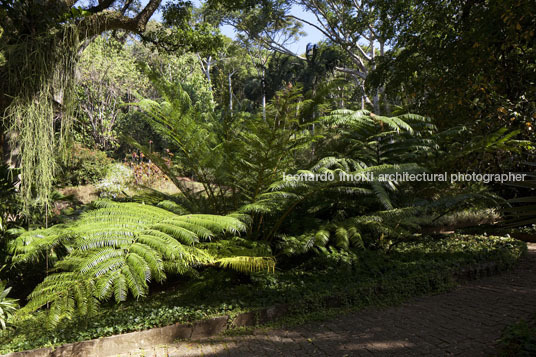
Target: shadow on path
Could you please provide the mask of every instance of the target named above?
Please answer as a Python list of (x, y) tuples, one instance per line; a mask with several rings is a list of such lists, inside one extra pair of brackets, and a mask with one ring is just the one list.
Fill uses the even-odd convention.
[(495, 344), (505, 327), (523, 318), (528, 318), (536, 312), (536, 243), (531, 243), (526, 257), (512, 270), (502, 274), (470, 282), (448, 293), (413, 299), (400, 306), (384, 309), (370, 308), (323, 322), (314, 322), (290, 329), (279, 329), (266, 332), (258, 331), (254, 335), (237, 337), (222, 337), (195, 342), (182, 342), (164, 347), (156, 347), (150, 350), (129, 352), (120, 356), (174, 357), (191, 356), (418, 356), (423, 355), (440, 356), (449, 355), (472, 356), (486, 356), (493, 355)]

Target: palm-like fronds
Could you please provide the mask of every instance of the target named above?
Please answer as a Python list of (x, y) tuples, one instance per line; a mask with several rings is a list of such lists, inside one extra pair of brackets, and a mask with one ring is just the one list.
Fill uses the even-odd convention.
[(274, 258), (268, 257), (259, 257), (241, 256), (236, 257), (229, 257), (217, 259), (215, 263), (224, 268), (230, 268), (234, 270), (242, 272), (263, 271), (273, 272), (275, 268), (275, 262)]
[(357, 216), (341, 220), (334, 220), (322, 224), (316, 228), (297, 236), (282, 235), (279, 244), (282, 254), (288, 255), (303, 254), (310, 252), (323, 255), (327, 249), (351, 252), (356, 252), (366, 249), (371, 249), (383, 248), (390, 243), (404, 239), (420, 229), (415, 215), (421, 208), (409, 207), (408, 208), (396, 209), (376, 212), (370, 215)]
[[(350, 159), (338, 159), (334, 157), (328, 157), (321, 160), (310, 170), (300, 170), (294, 175), (287, 176), (282, 180), (273, 183), (270, 187), (272, 191), (260, 196), (262, 200), (277, 199), (284, 199), (289, 200), (302, 199), (306, 196), (310, 196), (317, 192), (328, 195), (334, 192), (349, 195), (375, 195), (377, 200), (387, 209), (391, 209), (392, 205), (387, 191), (396, 190), (397, 181), (383, 181), (381, 178), (398, 173), (414, 173), (423, 172), (424, 169), (415, 164), (388, 165), (368, 166), (358, 161)], [(322, 181), (322, 173), (331, 179)]]
[(474, 152), (494, 152), (498, 151), (519, 152), (524, 149), (533, 147), (533, 143), (527, 140), (516, 140), (515, 138), (520, 132), (520, 130), (516, 130), (510, 131), (506, 128), (501, 128), (495, 132), (479, 137), (474, 138), (467, 147), (460, 153), (457, 155), (467, 155)]
[[(342, 219), (366, 212), (395, 209), (393, 197), (401, 183), (384, 177), (396, 175), (423, 173), (425, 169), (413, 163), (435, 150), (436, 146), (433, 135), (436, 129), (428, 118), (412, 114), (404, 114), (393, 117), (379, 116), (365, 110), (336, 110), (323, 119), (323, 123), (333, 128), (338, 136), (334, 144), (343, 146), (334, 150), (335, 154), (322, 158), (308, 170), (298, 170), (278, 181), (273, 182), (264, 192), (256, 196), (252, 203), (243, 207), (241, 212), (279, 215), (272, 229), (264, 238), (271, 240), (282, 225), (297, 207), (309, 215), (325, 220)], [(340, 229), (336, 238), (340, 247), (349, 247), (347, 231)], [(320, 246), (330, 240), (329, 235), (316, 231), (316, 245)], [(307, 235), (302, 237), (307, 247), (311, 241)], [(294, 221), (300, 220), (294, 216)]]
[(344, 109), (335, 111), (325, 118), (325, 123), (336, 127), (342, 134), (339, 142), (344, 146), (337, 150), (347, 156), (371, 166), (376, 165), (415, 162), (419, 158), (435, 150), (437, 146), (432, 135), (437, 129), (428, 118), (414, 114), (405, 114), (389, 117), (376, 115), (366, 110), (353, 111)]
[(248, 254), (244, 256), (211, 254), (210, 250), (195, 246), (200, 242), (210, 242), (216, 235), (224, 233), (237, 233), (246, 229), (244, 224), (235, 217), (198, 214), (178, 215), (162, 208), (136, 203), (122, 203), (107, 201), (97, 201), (95, 205), (97, 209), (84, 213), (76, 222), (43, 230), (25, 232), (12, 243), (13, 261), (20, 262), (38, 259), (49, 252), (51, 248), (62, 244), (69, 253), (54, 265), (54, 274), (48, 276), (30, 295), (30, 302), (25, 306), (24, 311), (33, 311), (50, 303), (50, 322), (54, 323), (75, 313), (88, 314), (93, 313), (99, 302), (113, 298), (118, 302), (125, 300), (130, 294), (136, 298), (147, 296), (150, 281), (164, 281), (168, 273), (184, 273), (198, 266), (213, 265), (244, 271), (273, 270), (275, 261), (269, 257)]
[[(312, 142), (319, 137), (309, 130), (314, 123), (309, 115), (315, 101), (304, 99), (299, 88), (284, 90), (275, 95), (272, 103), (267, 105), (265, 115), (250, 115), (246, 113), (237, 113), (230, 117), (217, 118), (213, 112), (202, 113), (179, 85), (167, 83), (164, 79), (154, 81), (163, 99), (159, 102), (144, 99), (135, 104), (143, 111), (145, 120), (169, 142), (173, 150), (174, 156), (171, 160), (165, 160), (139, 143), (127, 138), (130, 144), (143, 151), (146, 156), (165, 173), (180, 190), (188, 203), (184, 205), (193, 212), (212, 212), (225, 213), (237, 209), (244, 204), (251, 203), (250, 207), (241, 211), (261, 214), (272, 210), (260, 203), (257, 196), (261, 193), (288, 168), (292, 167), (297, 155), (304, 149), (308, 150)], [(178, 178), (187, 176), (193, 178), (204, 189), (194, 190)], [(205, 207), (199, 202), (207, 202)]]

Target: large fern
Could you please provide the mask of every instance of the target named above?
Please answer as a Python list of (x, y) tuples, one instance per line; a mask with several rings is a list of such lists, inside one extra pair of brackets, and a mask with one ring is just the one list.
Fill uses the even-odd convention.
[[(322, 174), (328, 174), (333, 178), (327, 181), (296, 179), (292, 175), (274, 183), (251, 203), (242, 207), (242, 212), (272, 214), (275, 221), (271, 230), (264, 235), (270, 241), (279, 233), (288, 233), (290, 229), (282, 229), (284, 221), (296, 226), (292, 235), (305, 243), (305, 247), (322, 247), (322, 241), (337, 242), (329, 245), (347, 248), (351, 246), (346, 228), (338, 224), (352, 217), (377, 217), (374, 212), (383, 210), (392, 211), (398, 206), (394, 199), (402, 182), (381, 180), (379, 176), (408, 173), (421, 173), (426, 170), (414, 162), (420, 162), (437, 149), (433, 136), (436, 129), (428, 118), (412, 114), (404, 114), (390, 117), (377, 115), (365, 110), (352, 111), (344, 109), (334, 111), (322, 121), (332, 135), (326, 141), (326, 148), (319, 148), (321, 154), (331, 154), (317, 161), (315, 165), (306, 170), (297, 170), (292, 173), (302, 176), (315, 177)], [(314, 230), (301, 223), (303, 215), (318, 219), (323, 222)], [(337, 222), (339, 228), (333, 228), (333, 222)], [(352, 181), (349, 177), (361, 179)], [(296, 233), (305, 231), (309, 233)]]
[[(29, 302), (22, 310), (28, 312), (34, 311), (46, 305), (50, 305), (49, 316), (52, 325), (64, 318), (77, 314), (93, 314), (100, 302), (113, 298), (118, 302), (126, 300), (129, 294), (137, 298), (147, 296), (150, 281), (164, 281), (168, 274), (183, 274), (194, 268), (205, 265), (213, 265), (244, 271), (273, 270), (275, 262), (270, 256), (258, 256), (253, 251), (241, 256), (226, 253), (214, 254), (205, 246), (222, 244), (211, 240), (221, 233), (236, 233), (245, 230), (245, 225), (235, 217), (198, 214), (178, 215), (162, 208), (138, 203), (121, 203), (109, 201), (97, 201), (95, 205), (97, 209), (86, 212), (76, 221), (70, 224), (25, 233), (14, 240), (11, 247), (14, 263), (37, 260), (50, 252), (51, 247), (62, 246), (67, 254), (53, 266), (54, 274), (50, 275), (31, 293)], [(203, 248), (197, 247), (199, 242), (207, 242)], [(248, 253), (247, 249), (241, 253)]]
[[(144, 99), (135, 104), (143, 111), (145, 120), (169, 142), (174, 152), (173, 158), (167, 161), (144, 146), (130, 139), (131, 144), (144, 152), (171, 180), (183, 194), (187, 202), (186, 206), (193, 212), (227, 213), (235, 210), (245, 203), (254, 203), (258, 195), (266, 190), (285, 170), (294, 169), (298, 157), (308, 155), (311, 143), (319, 137), (309, 130), (315, 121), (310, 113), (317, 103), (313, 100), (304, 100), (299, 86), (278, 92), (267, 106), (265, 114), (236, 113), (231, 117), (218, 117), (214, 112), (202, 113), (179, 85), (171, 85), (160, 78), (156, 83), (163, 100), (159, 101)], [(189, 176), (203, 186), (202, 190), (194, 191), (179, 178)]]
[(433, 135), (436, 129), (429, 118), (413, 114), (403, 114), (391, 117), (376, 115), (366, 110), (360, 110), (354, 111), (345, 109), (334, 111), (324, 119), (326, 124), (332, 126), (335, 131), (340, 133), (340, 138), (335, 144), (335, 151), (353, 159), (366, 163), (367, 165), (398, 164), (418, 161), (432, 152), (437, 148)]
[[(283, 224), (291, 215), (297, 214), (296, 219), (300, 220), (303, 215), (322, 218), (330, 221), (335, 218), (346, 218), (355, 215), (367, 207), (373, 210), (390, 209), (394, 208), (391, 198), (391, 193), (396, 191), (399, 183), (395, 181), (380, 181), (380, 175), (394, 174), (406, 172), (410, 173), (423, 172), (422, 168), (414, 164), (368, 166), (357, 161), (349, 159), (340, 159), (329, 157), (321, 160), (309, 170), (299, 170), (296, 174), (301, 176), (287, 176), (283, 179), (272, 184), (270, 190), (258, 196), (256, 201), (241, 208), (242, 212), (257, 213), (255, 212), (269, 213), (277, 217), (269, 232), (265, 233), (265, 239), (272, 240)], [(330, 175), (332, 179), (326, 181), (318, 180), (306, 180), (301, 177), (314, 177), (322, 174)], [(352, 181), (349, 177), (362, 179)], [(299, 214), (294, 212), (299, 207)]]

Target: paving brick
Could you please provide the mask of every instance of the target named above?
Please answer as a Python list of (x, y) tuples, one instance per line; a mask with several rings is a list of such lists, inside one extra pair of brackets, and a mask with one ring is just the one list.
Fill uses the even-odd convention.
[[(385, 309), (371, 308), (323, 322), (312, 322), (289, 330), (283, 329), (260, 332), (251, 336), (227, 338), (196, 343), (180, 342), (150, 352), (158, 357), (172, 357), (195, 356), (389, 356), (487, 356), (493, 354), (495, 344), (505, 326), (536, 313), (536, 274), (532, 274), (536, 267), (536, 244), (529, 244), (529, 252), (516, 268), (503, 274), (465, 283), (452, 292), (433, 296), (416, 298), (400, 306)], [(121, 355), (134, 357), (139, 350)]]

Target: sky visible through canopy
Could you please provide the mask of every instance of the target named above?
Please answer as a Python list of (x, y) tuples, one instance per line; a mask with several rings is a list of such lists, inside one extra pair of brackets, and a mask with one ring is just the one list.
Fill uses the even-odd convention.
[[(307, 43), (317, 43), (323, 40), (324, 36), (318, 30), (311, 26), (303, 23), (302, 31), (306, 33), (306, 35), (302, 37), (296, 42), (287, 46), (292, 51), (299, 55), (305, 53)], [(317, 24), (317, 20), (313, 14), (304, 11), (299, 6), (293, 6), (291, 14), (299, 18), (301, 18), (311, 23)], [(235, 39), (236, 35), (233, 27), (229, 25), (221, 26), (221, 31), (226, 36)], [(198, 8), (200, 5), (201, 1), (197, 0), (192, 0), (193, 4)], [(159, 19), (161, 15), (160, 12), (153, 16), (154, 19)], [(143, 0), (142, 3), (145, 4), (148, 0)]]
[[(307, 43), (318, 43), (324, 39), (324, 37), (322, 33), (313, 27), (307, 24), (303, 24), (302, 31), (306, 33), (306, 36), (300, 37), (298, 41), (292, 44), (285, 46), (295, 53), (299, 55), (304, 54), (306, 47)], [(301, 18), (311, 23), (317, 24), (317, 21), (314, 15), (308, 12), (304, 11), (298, 6), (293, 6), (291, 14), (299, 18)], [(221, 30), (224, 35), (234, 39), (235, 35), (234, 30), (232, 26), (227, 25), (221, 27)], [(194, 4), (198, 5), (199, 1), (195, 0)]]
[[(298, 55), (304, 54), (308, 43), (318, 43), (324, 39), (323, 34), (312, 26), (303, 23), (302, 31), (306, 33), (306, 35), (298, 39), (295, 43), (286, 45), (286, 47)], [(297, 6), (293, 6), (291, 14), (299, 18), (301, 18), (311, 23), (316, 24), (318, 23), (315, 17), (312, 13), (307, 12)], [(224, 35), (233, 39), (237, 38), (233, 27), (229, 25), (221, 26), (221, 30)], [(87, 7), (90, 2), (89, 0), (82, 0), (77, 2), (77, 6)], [(159, 21), (161, 20), (161, 12), (159, 11), (153, 15), (151, 19)], [(199, 0), (191, 0), (195, 7), (200, 7), (201, 1)], [(148, 0), (142, 0), (141, 3), (144, 7), (147, 4)]]

